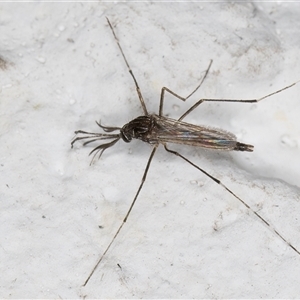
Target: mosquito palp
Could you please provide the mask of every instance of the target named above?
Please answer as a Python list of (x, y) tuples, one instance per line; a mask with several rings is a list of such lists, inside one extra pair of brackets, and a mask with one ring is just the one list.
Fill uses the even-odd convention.
[[(97, 122), (98, 126), (106, 133), (93, 133), (80, 130), (75, 131), (76, 135), (81, 135), (73, 139), (71, 146), (73, 147), (74, 143), (81, 140), (85, 140), (84, 145), (103, 140), (111, 140), (110, 142), (98, 145), (89, 153), (93, 155), (92, 163), (97, 155), (99, 159), (104, 151), (113, 146), (121, 139), (128, 144), (133, 139), (138, 139), (153, 146), (153, 148), (146, 165), (141, 182), (133, 200), (121, 224), (103, 253), (101, 255), (83, 285), (86, 285), (105, 256), (114, 242), (127, 220), (142, 189), (146, 179), (152, 160), (159, 145), (162, 145), (166, 151), (184, 160), (207, 176), (222, 187), (233, 196), (282, 240), (300, 256), (299, 250), (294, 246), (264, 218), (254, 209), (218, 179), (207, 172), (176, 151), (169, 149), (169, 144), (180, 144), (223, 151), (245, 151), (252, 152), (255, 146), (237, 141), (235, 135), (222, 129), (196, 125), (184, 122), (182, 120), (204, 102), (221, 102), (254, 103), (263, 100), (294, 86), (298, 81), (258, 99), (200, 99), (176, 120), (164, 116), (163, 112), (164, 96), (166, 91), (180, 100), (185, 101), (193, 95), (201, 86), (208, 74), (212, 64), (211, 60), (205, 73), (198, 86), (186, 97), (182, 97), (165, 86), (161, 90), (158, 114), (149, 114), (143, 97), (136, 79), (131, 69), (112, 25), (107, 17), (107, 21), (129, 72), (134, 82), (137, 93), (144, 115), (138, 117), (121, 127), (106, 127)], [(119, 131), (118, 133), (110, 134), (114, 131)]]

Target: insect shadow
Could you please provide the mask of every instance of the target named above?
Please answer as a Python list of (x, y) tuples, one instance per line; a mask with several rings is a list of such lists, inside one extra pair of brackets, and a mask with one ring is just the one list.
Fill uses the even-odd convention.
[[(265, 224), (281, 239), (299, 255), (300, 253), (287, 239), (276, 230), (256, 211), (220, 181), (179, 153), (169, 148), (167, 144), (180, 144), (224, 151), (245, 151), (252, 152), (254, 148), (252, 145), (238, 142), (235, 135), (224, 130), (202, 126), (194, 125), (189, 123), (183, 122), (183, 119), (204, 102), (223, 102), (246, 103), (255, 103), (281, 92), (297, 84), (299, 81), (258, 99), (239, 100), (227, 99), (200, 99), (192, 106), (177, 120), (169, 118), (163, 115), (163, 110), (165, 91), (179, 99), (185, 101), (193, 95), (200, 87), (207, 76), (212, 64), (212, 59), (202, 79), (199, 84), (187, 97), (182, 97), (164, 86), (161, 90), (159, 108), (159, 114), (149, 114), (142, 94), (136, 79), (125, 56), (122, 48), (111, 23), (107, 17), (107, 21), (130, 74), (132, 76), (135, 86), (144, 114), (134, 119), (122, 127), (110, 127), (104, 126), (96, 121), (97, 125), (106, 133), (94, 133), (81, 130), (75, 131), (75, 135), (79, 134), (83, 135), (75, 137), (71, 143), (71, 148), (78, 140), (86, 140), (82, 145), (86, 145), (99, 140), (112, 140), (94, 148), (89, 154), (94, 154), (91, 163), (91, 165), (97, 155), (99, 159), (104, 151), (113, 146), (121, 139), (128, 144), (133, 139), (138, 139), (152, 145), (153, 149), (147, 162), (141, 182), (133, 200), (121, 224), (110, 242), (103, 253), (98, 260), (83, 285), (86, 286), (96, 269), (103, 259), (126, 222), (143, 187), (152, 160), (159, 145), (162, 145), (166, 151), (179, 157), (203, 173), (215, 182), (220, 185), (238, 200), (253, 214)], [(117, 131), (119, 133), (111, 133)]]

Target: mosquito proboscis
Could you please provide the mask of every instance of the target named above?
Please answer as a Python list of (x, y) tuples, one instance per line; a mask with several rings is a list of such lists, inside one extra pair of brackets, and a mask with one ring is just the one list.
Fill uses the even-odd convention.
[[(201, 86), (208, 74), (212, 63), (212, 59), (202, 79), (197, 87), (186, 97), (182, 97), (166, 87), (161, 88), (159, 110), (159, 114), (149, 114), (143, 97), (137, 81), (131, 69), (112, 25), (107, 17), (107, 21), (130, 74), (133, 79), (138, 96), (144, 115), (138, 117), (121, 127), (110, 127), (104, 126), (96, 121), (97, 125), (106, 133), (95, 133), (79, 130), (74, 133), (83, 135), (75, 137), (71, 143), (71, 148), (77, 140), (85, 140), (83, 146), (99, 140), (110, 140), (110, 141), (95, 147), (89, 154), (93, 154), (92, 163), (97, 155), (99, 159), (104, 151), (114, 145), (121, 139), (128, 144), (133, 139), (138, 139), (152, 145), (153, 148), (144, 171), (141, 182), (133, 200), (121, 224), (108, 245), (96, 263), (83, 285), (86, 286), (93, 274), (105, 256), (126, 222), (143, 187), (152, 160), (159, 145), (162, 145), (166, 151), (181, 158), (200, 171), (221, 186), (243, 204), (246, 208), (266, 225), (282, 240), (300, 256), (300, 251), (295, 247), (265, 219), (256, 211), (218, 179), (211, 175), (207, 172), (176, 151), (170, 149), (167, 144), (181, 144), (225, 151), (245, 151), (252, 152), (254, 148), (252, 145), (238, 142), (234, 134), (221, 129), (218, 129), (205, 126), (194, 125), (189, 123), (183, 122), (184, 118), (204, 102), (222, 102), (255, 103), (281, 92), (295, 85), (298, 81), (258, 99), (237, 100), (229, 99), (200, 99), (177, 119), (172, 119), (163, 115), (163, 108), (165, 91), (179, 99), (185, 101), (193, 95)], [(117, 133), (111, 133), (116, 131), (120, 131)]]

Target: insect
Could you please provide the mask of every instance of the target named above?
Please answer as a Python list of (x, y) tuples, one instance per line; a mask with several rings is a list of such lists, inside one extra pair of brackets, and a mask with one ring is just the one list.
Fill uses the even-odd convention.
[(109, 140), (109, 142), (98, 145), (89, 154), (93, 154), (92, 163), (96, 157), (100, 158), (105, 150), (115, 145), (121, 139), (128, 144), (133, 139), (138, 139), (152, 145), (153, 148), (147, 163), (141, 182), (133, 200), (121, 224), (103, 253), (98, 260), (83, 285), (84, 286), (88, 283), (93, 274), (103, 259), (126, 222), (130, 214), (146, 180), (147, 174), (153, 158), (159, 145), (162, 145), (166, 151), (181, 158), (207, 176), (222, 187), (239, 201), (253, 214), (269, 227), (269, 228), (298, 254), (300, 253), (290, 242), (270, 225), (262, 216), (220, 181), (176, 151), (169, 148), (168, 144), (180, 144), (218, 150), (224, 150), (245, 151), (252, 152), (254, 147), (253, 145), (238, 142), (235, 135), (224, 130), (191, 124), (183, 121), (183, 119), (204, 102), (221, 102), (254, 103), (260, 101), (294, 86), (298, 81), (292, 84), (258, 99), (243, 100), (221, 99), (200, 99), (192, 106), (177, 120), (169, 118), (163, 115), (163, 110), (165, 91), (179, 99), (185, 101), (189, 98), (199, 89), (209, 72), (212, 62), (211, 60), (209, 65), (199, 85), (186, 97), (182, 97), (164, 86), (161, 90), (159, 108), (159, 114), (149, 114), (142, 94), (136, 79), (131, 69), (112, 25), (107, 17), (107, 21), (130, 74), (133, 79), (138, 96), (144, 115), (138, 117), (121, 127), (110, 127), (104, 126), (96, 121), (97, 124), (105, 133), (95, 133), (79, 130), (74, 133), (82, 135), (75, 137), (71, 143), (71, 148), (78, 140), (85, 140), (83, 145), (87, 145), (96, 141)]

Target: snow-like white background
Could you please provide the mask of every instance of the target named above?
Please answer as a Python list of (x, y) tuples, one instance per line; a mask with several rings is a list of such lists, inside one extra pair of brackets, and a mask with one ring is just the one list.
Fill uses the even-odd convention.
[[(104, 17), (110, 17), (128, 60), (138, 81), (150, 112), (157, 112), (161, 87), (166, 86), (183, 96), (188, 95), (198, 84), (211, 58), (214, 62), (208, 77), (199, 91), (185, 103), (171, 96), (166, 97), (165, 114), (177, 117), (199, 98), (250, 99), (263, 96), (300, 79), (300, 3), (102, 3), (0, 3), (0, 174), (1, 178), (0, 201), (0, 297), (7, 298), (170, 298), (290, 298), (299, 296), (300, 256), (229, 193), (191, 166), (160, 148), (153, 160), (145, 185), (127, 222), (110, 250), (86, 286), (82, 285), (124, 218), (138, 187), (152, 147), (137, 140), (127, 144), (121, 141), (106, 152), (96, 164), (89, 166), (90, 159), (87, 155), (93, 147), (82, 147), (79, 142), (74, 149), (69, 149), (75, 130), (100, 131), (94, 121), (99, 119), (106, 126), (121, 126), (142, 113), (134, 85)], [(181, 146), (172, 147), (223, 182), (269, 222), (287, 240), (300, 250), (300, 95), (300, 84), (256, 104), (204, 103), (185, 120), (192, 123), (219, 127), (236, 134), (239, 140), (256, 146), (253, 153), (223, 153)]]

